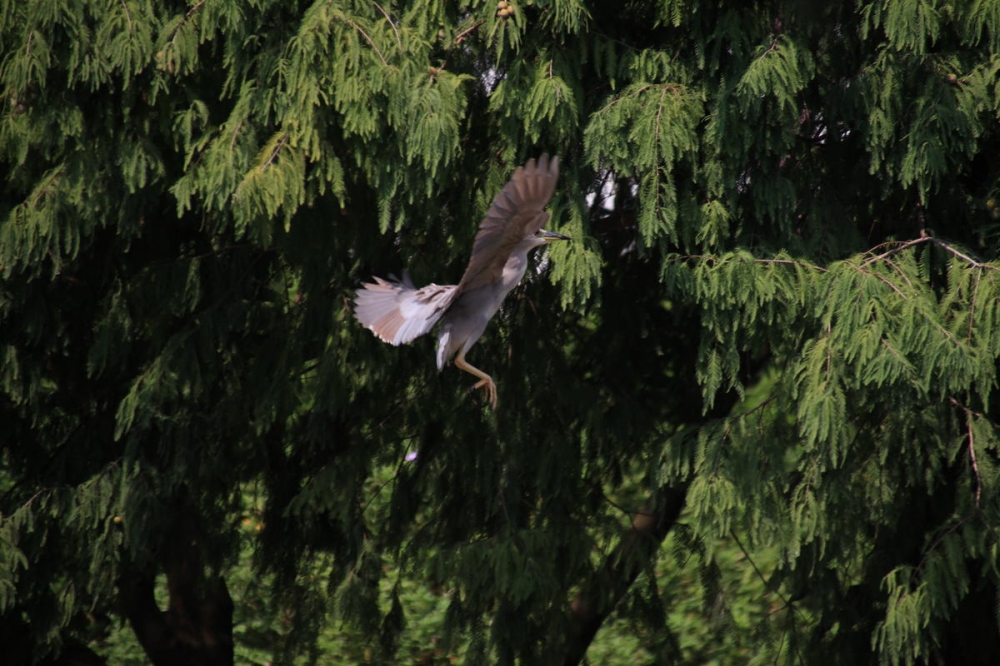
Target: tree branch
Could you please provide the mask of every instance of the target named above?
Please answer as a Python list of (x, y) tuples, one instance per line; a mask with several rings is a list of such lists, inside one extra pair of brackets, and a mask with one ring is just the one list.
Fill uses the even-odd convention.
[(582, 661), (590, 644), (604, 622), (647, 564), (655, 555), (685, 505), (687, 484), (681, 487), (664, 487), (658, 490), (633, 517), (631, 527), (622, 540), (572, 602), (569, 611), (570, 626), (564, 666), (575, 666)]
[(119, 597), (123, 613), (128, 619), (141, 645), (155, 666), (232, 666), (233, 660), (232, 622), (233, 603), (222, 576), (206, 574), (197, 541), (174, 547), (165, 559), (164, 565), (169, 596), (169, 607), (164, 612), (158, 607), (154, 597), (157, 567), (129, 568), (119, 581)]

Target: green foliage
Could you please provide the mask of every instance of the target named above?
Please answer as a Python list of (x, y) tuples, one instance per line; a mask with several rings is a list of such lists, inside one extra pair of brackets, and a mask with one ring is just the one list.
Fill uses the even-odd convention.
[(699, 98), (685, 87), (674, 83), (634, 83), (596, 112), (586, 130), (584, 139), (588, 157), (594, 166), (605, 163), (624, 174), (641, 173), (638, 179), (639, 221), (640, 237), (647, 246), (662, 238), (677, 243), (676, 217), (678, 212), (677, 190), (672, 173), (683, 155), (697, 149), (697, 126), (704, 112)]
[[(129, 650), (121, 633), (147, 622), (190, 626), (250, 662), (376, 661), (557, 664), (579, 646), (582, 608), (604, 620), (590, 663), (976, 663), (998, 652), (1000, 265), (997, 254), (1000, 174), (1000, 1), (917, 0), (847, 4), (549, 0), (184, 2), (39, 0), (0, 7), (0, 427), (0, 642), (26, 664), (87, 643), (116, 660)], [(362, 279), (408, 269), (418, 283), (457, 281), (480, 219), (515, 167), (543, 151), (560, 155), (562, 172), (550, 225), (575, 239), (542, 254), (470, 355), (499, 381), (500, 410), (487, 413), (452, 368), (436, 376), (429, 341), (392, 349), (371, 337), (350, 316), (353, 291)], [(663, 522), (647, 533), (629, 525), (650, 513)], [(236, 608), (214, 625), (228, 593)]]

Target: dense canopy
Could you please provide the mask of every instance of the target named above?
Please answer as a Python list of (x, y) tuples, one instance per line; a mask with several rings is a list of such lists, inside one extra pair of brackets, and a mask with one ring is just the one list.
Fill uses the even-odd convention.
[[(35, 0), (0, 6), (0, 643), (14, 663), (103, 663), (125, 622), (153, 664), (336, 663), (321, 637), (334, 626), (353, 633), (355, 662), (577, 664), (609, 634), (633, 636), (630, 655), (592, 657), (591, 663), (989, 663), (1000, 651), (1000, 405), (1000, 0), (859, 0), (853, 3), (546, 0), (89, 1)], [(549, 227), (576, 239), (540, 253), (468, 360), (486, 359), (500, 391), (497, 413), (469, 393), (469, 375), (435, 366), (431, 341), (389, 348), (352, 319), (351, 300), (360, 282), (408, 269), (416, 284), (458, 282), (489, 204), (517, 165), (546, 151), (561, 158)], [(410, 651), (406, 636), (421, 620), (415, 589), (442, 602), (433, 645)]]

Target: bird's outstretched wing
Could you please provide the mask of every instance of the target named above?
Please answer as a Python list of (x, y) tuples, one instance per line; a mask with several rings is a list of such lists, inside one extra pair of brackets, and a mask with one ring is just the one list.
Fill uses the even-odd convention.
[(476, 235), (470, 262), (458, 286), (460, 292), (499, 282), (503, 268), (511, 251), (526, 236), (536, 233), (548, 220), (549, 214), (543, 210), (553, 195), (559, 173), (559, 158), (544, 154), (536, 161), (532, 158), (522, 167), (518, 167), (509, 182), (495, 198)]
[(355, 317), (384, 341), (394, 345), (405, 344), (430, 331), (451, 304), (458, 292), (457, 285), (441, 285), (431, 284), (419, 289), (414, 286), (408, 274), (404, 273), (403, 280), (384, 280), (375, 276), (375, 283), (366, 283), (356, 291)]

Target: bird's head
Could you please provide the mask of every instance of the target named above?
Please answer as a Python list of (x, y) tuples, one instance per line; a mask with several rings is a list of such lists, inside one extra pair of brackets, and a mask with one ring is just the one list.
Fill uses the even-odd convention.
[(547, 244), (556, 241), (564, 240), (567, 241), (573, 240), (570, 237), (543, 229), (539, 229), (535, 234), (535, 238), (542, 242), (538, 244)]

